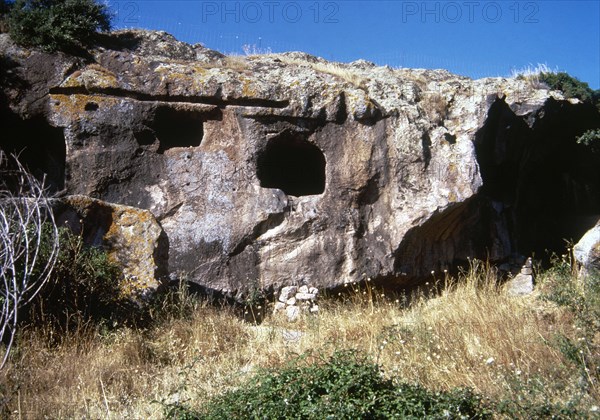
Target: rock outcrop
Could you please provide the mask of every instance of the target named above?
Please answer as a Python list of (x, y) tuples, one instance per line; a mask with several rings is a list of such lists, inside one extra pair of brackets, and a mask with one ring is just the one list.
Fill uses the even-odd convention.
[(160, 287), (160, 280), (166, 276), (167, 257), (168, 247), (164, 233), (157, 222), (149, 211), (122, 205), (108, 203), (85, 196), (68, 196), (54, 201), (56, 223), (62, 227), (68, 227), (72, 232), (82, 235), (85, 243), (106, 249), (110, 258), (122, 268), (121, 288), (123, 295), (136, 300), (142, 300), (150, 293)]
[(501, 260), (515, 253), (526, 255), (563, 246), (562, 238), (579, 238), (589, 227), (587, 216), (600, 213), (600, 159), (574, 140), (587, 129), (600, 127), (600, 116), (594, 106), (569, 99), (526, 80), (496, 78), (473, 80), (441, 71), (394, 69), (362, 61), (338, 65), (301, 53), (229, 58), (203, 47), (184, 44), (164, 33), (132, 31), (114, 33), (85, 60), (59, 54), (49, 55), (16, 47), (5, 34), (0, 36), (3, 121), (8, 121), (3, 148), (27, 147), (31, 164), (50, 175), (52, 188), (151, 211), (168, 237), (168, 267), (172, 279), (183, 277), (206, 288), (235, 295), (251, 289), (277, 289), (290, 284), (333, 287), (367, 278), (400, 287), (476, 257)]
[(574, 257), (582, 266), (587, 271), (593, 270), (600, 271), (600, 220), (594, 227), (587, 232), (585, 234), (573, 248)]

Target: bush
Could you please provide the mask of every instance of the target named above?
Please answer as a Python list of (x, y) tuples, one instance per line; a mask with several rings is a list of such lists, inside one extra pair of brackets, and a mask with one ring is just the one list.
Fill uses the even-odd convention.
[[(30, 320), (45, 325), (51, 324), (62, 329), (68, 329), (72, 326), (76, 327), (83, 322), (120, 321), (126, 312), (128, 302), (120, 296), (119, 281), (122, 275), (119, 267), (110, 261), (104, 250), (84, 245), (82, 237), (74, 234), (67, 228), (59, 228), (60, 247), (58, 257), (52, 274), (46, 286), (40, 293), (30, 309)], [(42, 255), (47, 252), (45, 244), (41, 249)]]
[(327, 361), (306, 366), (301, 359), (278, 371), (272, 370), (261, 372), (243, 386), (211, 401), (198, 413), (179, 405), (167, 406), (167, 417), (182, 419), (202, 418), (207, 419), (244, 419), (248, 418), (309, 419), (338, 418), (351, 419), (373, 418), (487, 418), (489, 414), (483, 407), (481, 399), (466, 389), (445, 393), (435, 393), (416, 385), (405, 384), (395, 385), (392, 380), (384, 378), (379, 367), (354, 351), (338, 351)]
[(594, 104), (600, 112), (600, 89), (595, 91), (591, 89), (587, 83), (581, 81), (565, 72), (554, 73), (550, 72), (542, 72), (539, 76), (539, 80), (547, 85), (549, 88), (562, 91), (567, 98), (576, 98), (582, 101)]
[(98, 3), (94, 0), (17, 0), (12, 7), (8, 15), (9, 32), (12, 39), (23, 46), (40, 47), (44, 50), (50, 52), (59, 51), (78, 52), (91, 44), (95, 39), (98, 31), (108, 31), (110, 27), (110, 16), (106, 5)]
[(553, 268), (554, 274), (545, 286), (547, 290), (543, 296), (544, 299), (551, 301), (568, 310), (574, 318), (576, 337), (569, 337), (561, 333), (557, 333), (553, 344), (561, 353), (566, 361), (572, 364), (579, 373), (578, 383), (584, 392), (589, 392), (597, 388), (600, 383), (600, 344), (597, 339), (597, 335), (600, 330), (600, 273), (593, 272), (577, 277), (572, 271), (569, 262), (564, 259), (555, 263)]

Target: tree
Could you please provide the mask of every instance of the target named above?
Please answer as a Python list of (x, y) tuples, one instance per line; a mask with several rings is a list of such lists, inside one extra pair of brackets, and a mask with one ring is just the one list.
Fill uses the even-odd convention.
[(108, 31), (111, 27), (110, 23), (111, 17), (106, 5), (100, 4), (95, 0), (16, 0), (12, 6), (8, 15), (9, 32), (12, 39), (20, 45), (31, 47), (40, 47), (44, 50), (50, 52), (58, 51), (77, 52), (91, 45), (96, 38), (98, 31)]
[(52, 213), (51, 204), (42, 184), (26, 170), (15, 156), (9, 158), (0, 150), (0, 337), (6, 344), (0, 366), (0, 370), (6, 362), (15, 336), (20, 308), (32, 301), (50, 277), (59, 252), (59, 233)]

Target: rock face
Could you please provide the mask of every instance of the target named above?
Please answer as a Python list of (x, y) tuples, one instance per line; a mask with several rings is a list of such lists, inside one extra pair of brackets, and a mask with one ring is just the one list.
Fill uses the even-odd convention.
[(600, 222), (586, 233), (574, 247), (574, 255), (577, 261), (587, 270), (600, 270)]
[(159, 280), (165, 276), (167, 249), (164, 234), (160, 226), (149, 211), (136, 208), (108, 203), (85, 196), (69, 196), (56, 200), (55, 209), (56, 222), (60, 226), (67, 226), (74, 232), (82, 235), (85, 242), (92, 245), (106, 248), (109, 253), (109, 257), (123, 269), (123, 276), (121, 283), (123, 295), (137, 299), (159, 287)]
[(135, 31), (115, 33), (92, 52), (93, 60), (22, 50), (0, 34), (0, 52), (3, 62), (2, 117), (9, 135), (0, 146), (11, 149), (27, 146), (33, 166), (50, 175), (52, 188), (151, 211), (168, 237), (168, 268), (173, 279), (183, 277), (204, 287), (232, 294), (293, 284), (332, 287), (369, 278), (388, 284), (404, 285), (431, 276), (431, 271), (450, 269), (472, 257), (501, 260), (515, 253), (528, 254), (562, 246), (564, 237), (579, 238), (589, 227), (586, 216), (600, 213), (600, 159), (574, 140), (587, 129), (600, 127), (600, 116), (593, 106), (562, 98), (560, 93), (541, 88), (524, 79), (468, 79), (445, 72), (377, 67), (364, 61), (338, 65), (301, 53), (229, 58), (202, 47), (183, 44), (164, 33)]

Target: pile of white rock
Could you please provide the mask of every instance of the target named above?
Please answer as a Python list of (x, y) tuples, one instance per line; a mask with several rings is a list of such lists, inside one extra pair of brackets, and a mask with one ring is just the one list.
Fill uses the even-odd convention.
[(529, 257), (516, 275), (512, 279), (508, 281), (506, 287), (509, 294), (514, 295), (520, 296), (524, 295), (528, 295), (532, 293), (534, 289), (533, 264), (531, 256)]
[(287, 315), (288, 321), (293, 322), (297, 320), (302, 312), (307, 312), (313, 314), (317, 314), (319, 309), (316, 301), (319, 291), (316, 287), (310, 287), (306, 285), (301, 286), (287, 286), (282, 288), (279, 295), (278, 300), (275, 304), (274, 313), (279, 313), (283, 312)]

